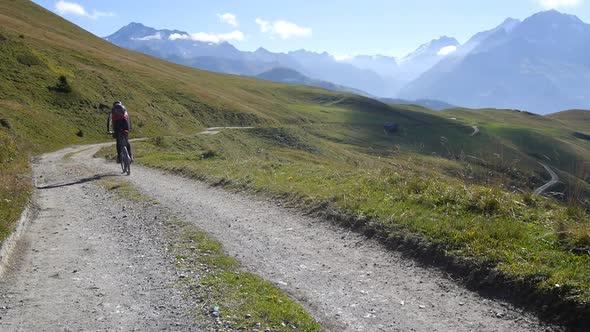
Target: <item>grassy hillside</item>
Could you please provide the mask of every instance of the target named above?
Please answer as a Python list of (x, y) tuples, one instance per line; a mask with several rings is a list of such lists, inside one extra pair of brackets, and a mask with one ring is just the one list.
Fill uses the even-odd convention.
[[(114, 46), (28, 1), (20, 0), (8, 0), (0, 3), (0, 116), (5, 132), (9, 126), (12, 139), (27, 143), (21, 154), (44, 152), (71, 144), (94, 142), (111, 139), (105, 134), (105, 125), (108, 109), (114, 100), (122, 100), (131, 113), (134, 129), (133, 136), (178, 135), (195, 133), (208, 126), (227, 125), (264, 125), (295, 124), (315, 126), (317, 131), (329, 136), (334, 134), (321, 128), (326, 121), (334, 121), (334, 131), (353, 137), (356, 143), (367, 145), (378, 145), (384, 150), (391, 145), (382, 134), (381, 121), (399, 121), (409, 125), (441, 122), (446, 120), (430, 115), (414, 119), (403, 112), (366, 98), (339, 94), (318, 89), (277, 84), (243, 77), (216, 74), (172, 64)], [(408, 138), (406, 145), (413, 145), (414, 141)], [(2, 210), (15, 208), (12, 204)], [(18, 187), (27, 187), (24, 182)]]
[(584, 139), (583, 134), (590, 132), (590, 111), (567, 111), (545, 116), (514, 110), (504, 110), (488, 109), (480, 110), (458, 109), (451, 109), (440, 113), (445, 116), (466, 123), (479, 126), (481, 134), (493, 135), (505, 146), (512, 148), (510, 155), (504, 154), (504, 158), (513, 158), (517, 160), (520, 168), (536, 170), (541, 175), (543, 171), (539, 169), (540, 163), (547, 164), (564, 173), (560, 184), (552, 189), (572, 200), (578, 201), (590, 208), (590, 137)]
[[(397, 244), (404, 244), (479, 272), (499, 275), (495, 286), (504, 287), (503, 279), (515, 289), (520, 285), (532, 290), (533, 298), (559, 299), (553, 304), (574, 303), (573, 317), (590, 311), (590, 218), (578, 202), (588, 202), (588, 165), (590, 144), (571, 132), (587, 132), (574, 116), (543, 117), (512, 111), (452, 109), (437, 114), (419, 107), (389, 105), (364, 97), (190, 69), (115, 47), (25, 0), (7, 0), (0, 3), (0, 120), (0, 138), (8, 147), (0, 151), (0, 168), (15, 183), (0, 188), (0, 197), (22, 197), (17, 205), (0, 203), (6, 235), (28, 196), (26, 156), (29, 152), (38, 153), (76, 143), (95, 142), (111, 139), (104, 134), (108, 106), (115, 100), (122, 100), (130, 111), (134, 127), (133, 136), (151, 137), (147, 143), (136, 143), (137, 162), (237, 188), (251, 190), (282, 198), (310, 212), (320, 213)], [(561, 178), (564, 197), (576, 197), (567, 204), (530, 194), (549, 178), (539, 161), (554, 167)], [(210, 136), (197, 135), (206, 126), (248, 126), (256, 128)], [(385, 133), (382, 126), (389, 121), (400, 125), (397, 133)], [(560, 316), (564, 307), (547, 306), (544, 310)], [(478, 126), (479, 134), (473, 135), (472, 125)]]
[(548, 117), (557, 120), (561, 122), (566, 126), (573, 129), (590, 134), (590, 111), (586, 110), (569, 110), (565, 111), (559, 112), (552, 114), (546, 116)]
[(0, 240), (4, 239), (14, 230), (15, 224), (28, 201), (28, 196), (30, 192), (30, 179), (26, 177), (29, 171), (29, 167), (26, 153), (24, 147), (19, 146), (11, 133), (5, 128), (1, 128), (0, 131), (0, 199)]

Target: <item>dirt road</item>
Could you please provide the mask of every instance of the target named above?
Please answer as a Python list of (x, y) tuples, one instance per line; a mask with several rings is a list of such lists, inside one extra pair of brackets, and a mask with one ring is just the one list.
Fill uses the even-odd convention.
[(237, 130), (252, 129), (255, 127), (210, 127), (203, 131), (198, 134), (205, 135), (215, 135), (219, 133), (223, 130)]
[(534, 191), (534, 195), (541, 195), (547, 190), (551, 187), (559, 182), (559, 178), (558, 176), (548, 165), (541, 163), (541, 164), (549, 174), (550, 174), (551, 178), (548, 182)]
[(319, 320), (338, 331), (550, 331), (534, 317), (505, 303), (487, 299), (465, 289), (440, 272), (422, 267), (398, 254), (383, 249), (379, 244), (320, 220), (304, 217), (271, 203), (231, 193), (156, 170), (134, 166), (132, 176), (125, 178), (162, 204), (128, 210), (123, 203), (107, 204), (110, 195), (92, 182), (97, 176), (110, 175), (119, 171), (118, 165), (91, 157), (98, 148), (80, 147), (81, 152), (68, 159), (61, 158), (68, 150), (46, 155), (33, 165), (40, 188), (37, 195), (38, 212), (8, 273), (0, 279), (0, 330), (130, 330), (132, 326), (138, 330), (190, 330), (189, 320), (185, 313), (190, 304), (183, 300), (171, 285), (176, 278), (174, 269), (166, 255), (164, 241), (156, 216), (164, 208), (208, 232), (221, 241), (229, 254), (238, 258), (246, 268), (274, 282), (297, 299)]
[(156, 219), (164, 212), (152, 204), (131, 204), (117, 201), (111, 194), (92, 182), (104, 176), (118, 175), (114, 167), (89, 168), (80, 163), (63, 159), (66, 150), (44, 156), (33, 164), (38, 188), (35, 197), (34, 216), (10, 257), (4, 273), (0, 277), (0, 331), (128, 331), (195, 330), (188, 311), (192, 308), (189, 301), (184, 300), (173, 284), (178, 280), (172, 258), (167, 255), (162, 223)]

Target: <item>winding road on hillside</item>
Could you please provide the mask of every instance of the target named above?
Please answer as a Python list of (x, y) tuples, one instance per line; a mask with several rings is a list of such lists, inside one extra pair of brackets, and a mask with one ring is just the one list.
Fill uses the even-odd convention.
[[(245, 268), (260, 275), (286, 290), (328, 328), (337, 331), (544, 331), (552, 329), (539, 322), (537, 318), (506, 303), (485, 298), (464, 288), (440, 271), (423, 267), (397, 253), (386, 250), (379, 244), (322, 220), (302, 216), (277, 204), (254, 197), (231, 193), (157, 170), (135, 166), (131, 177), (119, 176), (119, 165), (92, 157), (100, 145), (66, 149), (40, 157), (34, 164), (34, 175), (38, 188), (35, 194), (35, 214), (10, 258), (7, 270), (0, 278), (0, 331), (56, 330), (65, 331), (88, 330), (188, 331), (195, 330), (188, 313), (193, 303), (172, 286), (180, 278), (166, 250), (167, 244), (160, 215), (165, 211), (196, 225), (221, 241), (229, 254), (239, 259)], [(113, 178), (130, 182), (160, 204), (151, 204), (114, 201), (110, 193), (97, 184), (96, 180)]]
[(541, 195), (547, 190), (554, 185), (559, 182), (559, 178), (557, 174), (547, 165), (542, 163), (540, 163), (550, 175), (551, 179), (545, 184), (534, 191), (534, 195)]
[(223, 130), (239, 130), (248, 129), (252, 129), (255, 127), (210, 127), (205, 130), (199, 133), (199, 134), (204, 135), (215, 135), (219, 133)]

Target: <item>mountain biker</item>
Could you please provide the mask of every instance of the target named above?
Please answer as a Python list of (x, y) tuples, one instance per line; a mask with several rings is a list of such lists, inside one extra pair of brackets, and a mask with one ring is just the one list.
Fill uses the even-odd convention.
[[(112, 108), (107, 121), (107, 132), (111, 133), (113, 134), (113, 138), (117, 139), (117, 163), (120, 163), (121, 161), (119, 141), (119, 135), (127, 135), (131, 129), (131, 123), (129, 119), (129, 116), (124, 105), (119, 101), (115, 101)], [(127, 149), (131, 158), (131, 161), (133, 161), (133, 156), (131, 151), (131, 147), (127, 139)], [(110, 131), (111, 121), (113, 126), (113, 132)]]

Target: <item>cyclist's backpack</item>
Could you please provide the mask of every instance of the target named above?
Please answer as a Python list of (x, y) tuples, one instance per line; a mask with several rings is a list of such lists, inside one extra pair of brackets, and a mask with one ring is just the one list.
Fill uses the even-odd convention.
[(119, 120), (126, 119), (126, 110), (124, 106), (121, 104), (119, 103), (114, 105), (111, 111), (112, 113), (112, 120), (115, 121)]

